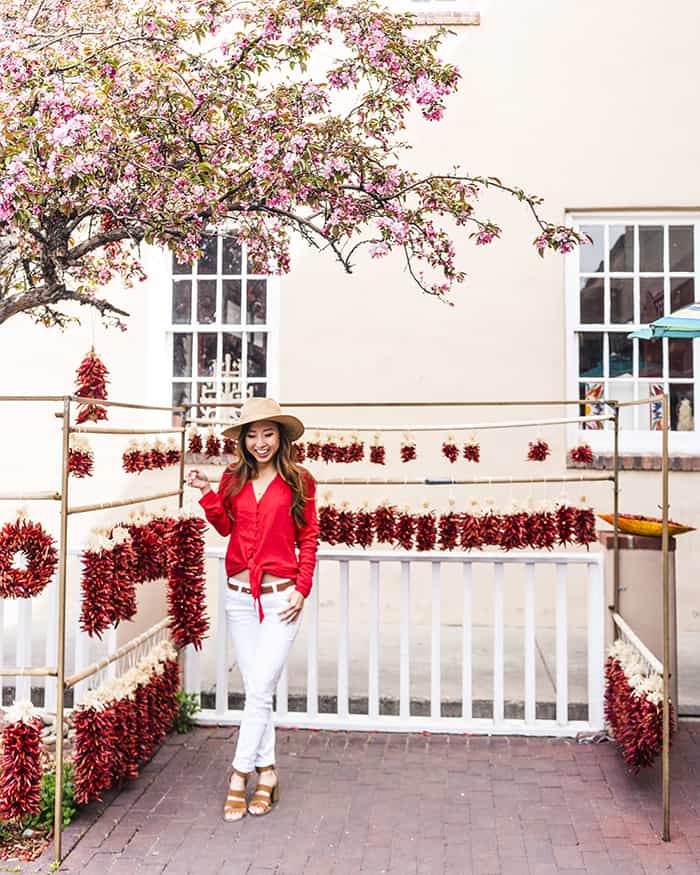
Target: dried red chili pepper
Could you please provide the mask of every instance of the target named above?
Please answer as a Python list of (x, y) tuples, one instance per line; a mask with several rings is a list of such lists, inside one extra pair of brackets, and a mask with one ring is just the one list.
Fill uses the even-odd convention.
[(459, 448), (456, 443), (453, 435), (448, 435), (447, 439), (443, 442), (441, 450), (443, 455), (452, 463), (456, 462), (460, 455)]
[(416, 528), (416, 517), (406, 508), (397, 514), (394, 528), (396, 541), (399, 546), (406, 550), (412, 550)]
[(582, 465), (589, 465), (593, 463), (594, 459), (592, 450), (589, 444), (582, 442), (572, 448), (569, 453), (571, 461), (574, 463)]
[(540, 437), (534, 441), (529, 442), (528, 449), (527, 460), (534, 461), (540, 462), (545, 461), (550, 454), (551, 450), (548, 443), (542, 439)]
[(376, 537), (378, 543), (392, 543), (395, 538), (396, 514), (396, 508), (387, 501), (379, 505), (374, 512), (374, 526)]
[(41, 733), (43, 726), (39, 719), (11, 721), (3, 730), (1, 738), (2, 752), (0, 759), (0, 818), (6, 820), (21, 821), (27, 816), (37, 814), (40, 809), (40, 792), (42, 776), (41, 757)]
[(204, 533), (207, 525), (201, 517), (191, 516), (175, 520), (169, 527), (167, 539), (168, 592), (167, 598), (171, 637), (176, 646), (181, 647), (192, 644), (196, 650), (200, 650), (209, 627), (209, 622), (206, 612), (204, 553)]

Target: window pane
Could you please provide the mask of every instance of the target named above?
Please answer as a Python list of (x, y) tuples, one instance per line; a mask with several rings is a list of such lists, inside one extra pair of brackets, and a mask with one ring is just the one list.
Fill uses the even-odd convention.
[(579, 375), (582, 377), (598, 377), (603, 376), (603, 334), (600, 332), (587, 332), (579, 335)]
[(690, 431), (694, 430), (694, 394), (692, 384), (671, 384), (669, 388), (670, 392), (670, 397), (671, 429), (679, 431)]
[(640, 253), (640, 270), (643, 272), (658, 272), (663, 271), (663, 228), (660, 226), (639, 226)]
[(211, 323), (216, 321), (216, 280), (198, 280), (197, 285), (197, 321), (200, 323)]
[(215, 274), (217, 271), (217, 243), (218, 239), (217, 235), (207, 235), (203, 237), (201, 245), (203, 252), (202, 256), (198, 261), (198, 274)]
[(262, 332), (248, 334), (247, 357), (248, 377), (267, 377), (267, 333)]
[(258, 324), (266, 322), (267, 281), (262, 279), (248, 280), (247, 285), (247, 322), (251, 324)]
[(694, 251), (693, 226), (670, 226), (669, 230), (670, 260), (670, 271), (686, 271), (690, 272), (694, 270)]
[(266, 397), (267, 389), (267, 382), (258, 382), (256, 383), (249, 383), (247, 390), (247, 397)]
[(693, 377), (693, 351), (692, 340), (688, 339), (669, 339), (669, 377)]
[(171, 253), (171, 266), (172, 274), (185, 275), (191, 275), (192, 271), (192, 265), (187, 263), (180, 263), (176, 257), (175, 253)]
[(196, 384), (197, 400), (198, 402), (197, 415), (199, 417), (211, 419), (217, 418), (217, 408), (212, 406), (217, 400), (217, 380), (201, 382)]
[(216, 376), (217, 370), (217, 333), (198, 333), (197, 338), (198, 349), (197, 354), (198, 365), (197, 366), (197, 376), (201, 377), (208, 376)]
[(611, 272), (632, 272), (634, 269), (634, 226), (610, 226), (609, 231), (609, 236), (610, 250), (609, 255)]
[(231, 274), (240, 275), (242, 264), (242, 247), (233, 237), (222, 237), (222, 270), (223, 274)]
[(602, 272), (604, 268), (604, 249), (603, 242), (604, 238), (602, 225), (587, 225), (581, 227), (581, 232), (589, 235), (592, 239), (592, 243), (587, 243), (579, 248), (580, 255), (580, 272), (585, 273), (591, 273)]
[(186, 333), (177, 333), (173, 335), (173, 377), (191, 377), (192, 373), (192, 334)]
[(653, 340), (639, 340), (639, 377), (663, 377), (663, 348), (661, 339)]
[(663, 278), (640, 278), (640, 323), (647, 324), (664, 315), (664, 301)]
[(241, 280), (222, 280), (222, 320), (224, 324), (241, 324)]
[(610, 283), (611, 303), (610, 301), (611, 312), (610, 314), (611, 322), (616, 324), (633, 322), (634, 318), (633, 283), (633, 279), (625, 279), (611, 278)]
[(242, 353), (242, 333), (223, 333), (222, 338), (223, 362), (223, 375), (237, 380), (240, 376)]
[(609, 333), (609, 374), (612, 377), (627, 376), (633, 376), (633, 341), (623, 333)]
[(589, 278), (580, 280), (580, 308), (581, 316), (580, 320), (582, 324), (602, 324), (604, 321), (604, 290), (602, 278)]
[(188, 405), (191, 400), (191, 383), (173, 383), (172, 390), (172, 405), (175, 406)]
[(694, 287), (694, 279), (689, 277), (687, 278), (671, 278), (670, 283), (670, 297), (671, 313), (694, 302), (695, 298)]
[[(583, 417), (604, 415), (606, 409), (605, 405), (598, 400), (604, 397), (604, 384), (601, 382), (593, 382), (591, 383), (581, 383), (579, 387), (579, 397), (587, 402), (579, 407), (579, 415)], [(583, 429), (590, 430), (600, 430), (605, 426), (605, 422), (595, 421), (583, 423)]]
[[(622, 403), (634, 400), (634, 387), (635, 385), (633, 381), (611, 380), (608, 384), (607, 394), (606, 397)], [(634, 430), (634, 407), (621, 407), (619, 413), (619, 424), (621, 429)]]
[(191, 304), (192, 280), (181, 280), (172, 282), (172, 322), (175, 324), (189, 324), (191, 321)]

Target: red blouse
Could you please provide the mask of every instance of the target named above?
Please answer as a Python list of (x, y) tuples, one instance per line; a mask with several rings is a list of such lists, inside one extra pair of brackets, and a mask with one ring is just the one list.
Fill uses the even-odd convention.
[(304, 508), (305, 526), (299, 527), (291, 514), (292, 494), (290, 486), (277, 474), (258, 501), (255, 496), (252, 481), (248, 482), (238, 494), (223, 498), (230, 485), (232, 472), (224, 472), (218, 492), (209, 491), (199, 500), (207, 519), (222, 536), (230, 536), (225, 558), (227, 575), (233, 576), (248, 568), (252, 595), (259, 602), (263, 574), (267, 572), (277, 577), (295, 579), (297, 590), (306, 598), (312, 587), (319, 533), (315, 502), (316, 485), (312, 476), (306, 472), (303, 479), (307, 497)]

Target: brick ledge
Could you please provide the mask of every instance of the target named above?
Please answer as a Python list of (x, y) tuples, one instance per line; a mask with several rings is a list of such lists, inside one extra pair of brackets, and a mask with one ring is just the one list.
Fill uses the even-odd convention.
[[(662, 459), (658, 454), (620, 454), (620, 470), (645, 471), (660, 471)], [(700, 472), (700, 456), (689, 454), (671, 454), (669, 461), (670, 471)], [(613, 457), (612, 453), (595, 454), (593, 462), (589, 465), (575, 463), (567, 458), (566, 465), (567, 469), (592, 470), (613, 470)]]

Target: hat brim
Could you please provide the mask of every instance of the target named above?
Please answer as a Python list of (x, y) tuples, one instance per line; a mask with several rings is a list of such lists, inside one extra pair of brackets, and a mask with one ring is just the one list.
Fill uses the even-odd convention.
[(290, 441), (296, 441), (304, 434), (304, 426), (300, 419), (293, 416), (284, 414), (267, 416), (262, 418), (249, 418), (239, 421), (234, 425), (223, 430), (222, 435), (234, 439), (238, 439), (243, 425), (258, 421), (270, 421), (275, 422), (283, 426)]

